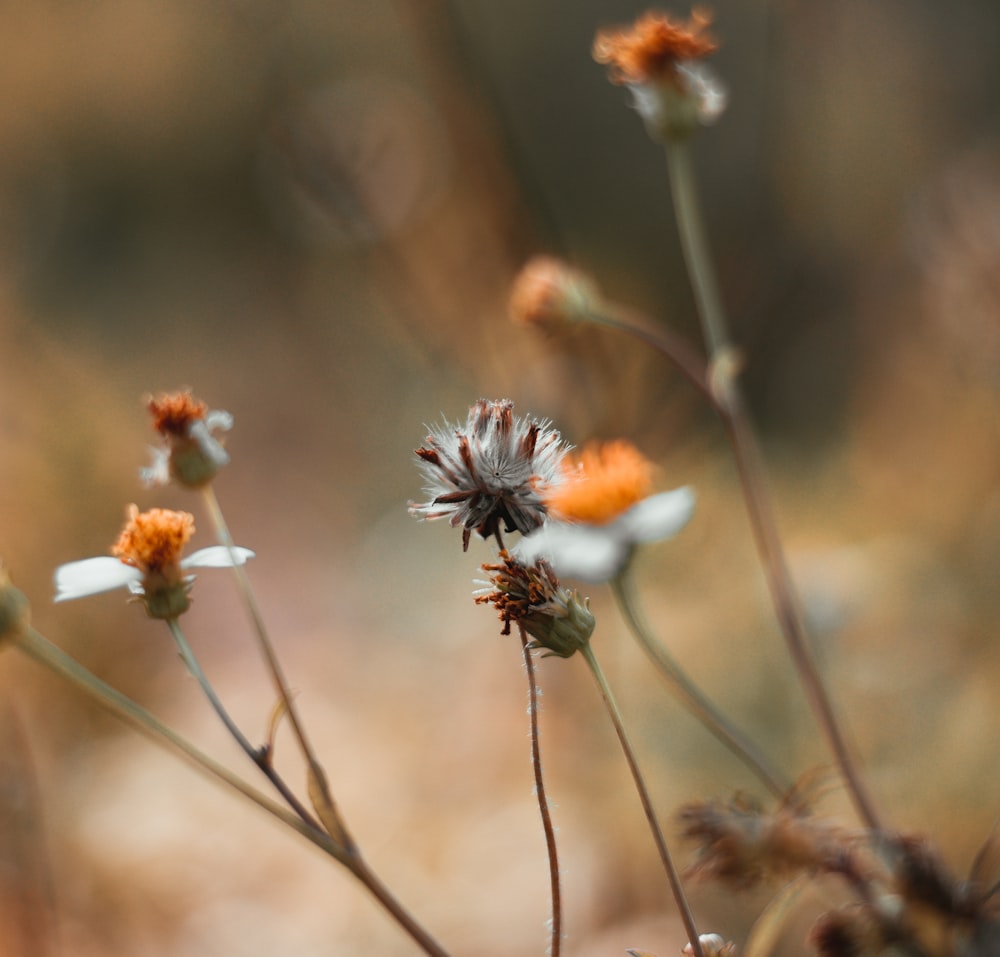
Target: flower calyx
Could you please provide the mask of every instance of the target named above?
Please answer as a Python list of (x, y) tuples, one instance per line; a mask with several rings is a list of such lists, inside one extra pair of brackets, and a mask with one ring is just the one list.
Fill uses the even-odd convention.
[(487, 585), (475, 597), (476, 604), (491, 604), (497, 608), (500, 620), (504, 623), (502, 634), (509, 635), (511, 623), (515, 623), (531, 637), (530, 649), (543, 649), (547, 654), (568, 658), (588, 644), (597, 623), (587, 601), (577, 593), (561, 586), (551, 566), (544, 559), (527, 566), (519, 562), (503, 550), (498, 563), (483, 564), (482, 568), (490, 576)]

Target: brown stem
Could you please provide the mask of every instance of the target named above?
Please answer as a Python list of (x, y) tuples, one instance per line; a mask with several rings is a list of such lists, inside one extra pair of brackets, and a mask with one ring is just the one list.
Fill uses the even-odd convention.
[(561, 949), (562, 925), (561, 886), (555, 833), (543, 779), (540, 748), (538, 716), (538, 690), (536, 684), (534, 666), (527, 635), (523, 626), (519, 623), (523, 655), (529, 688), (529, 707), (532, 762), (536, 794), (543, 827), (549, 864), (552, 910), (550, 957), (559, 957)]
[(359, 855), (355, 854), (347, 865), (354, 875), (369, 891), (396, 922), (417, 944), (429, 957), (451, 957), (403, 906), (388, 888)]
[(859, 773), (834, 711), (831, 700), (810, 652), (770, 500), (764, 484), (758, 449), (738, 391), (734, 387), (729, 393), (723, 419), (735, 456), (745, 503), (775, 611), (790, 654), (818, 723), (833, 754), (859, 817), (868, 828), (874, 831), (883, 831), (883, 826), (863, 778)]
[[(354, 843), (338, 812), (327, 783), (326, 775), (307, 737), (261, 612), (244, 566), (233, 560), (233, 570), (252, 621), (259, 649), (264, 659), (302, 754), (307, 764), (310, 795), (318, 815), (331, 834), (351, 853), (355, 850)], [(203, 490), (205, 502), (221, 544), (233, 553), (235, 546), (213, 487), (210, 482)]]

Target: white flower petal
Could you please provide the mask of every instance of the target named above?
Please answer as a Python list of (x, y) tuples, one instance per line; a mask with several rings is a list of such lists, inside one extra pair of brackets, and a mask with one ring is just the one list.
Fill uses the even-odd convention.
[(150, 447), (151, 463), (148, 467), (140, 468), (140, 479), (146, 487), (150, 487), (167, 485), (170, 481), (169, 466), (169, 453), (165, 449)]
[(207, 427), (210, 432), (223, 431), (228, 431), (232, 429), (234, 421), (233, 416), (229, 413), (223, 410), (209, 410), (206, 414), (204, 420)]
[(180, 562), (182, 568), (202, 567), (207, 568), (231, 567), (235, 565), (243, 565), (251, 558), (255, 557), (255, 552), (249, 549), (237, 546), (232, 549), (232, 555), (226, 546), (218, 545), (209, 547), (196, 551)]
[[(195, 442), (203, 456), (217, 469), (226, 465), (230, 462), (230, 457), (222, 445), (213, 435), (207, 419), (193, 421), (188, 428), (188, 436)], [(231, 417), (228, 417), (228, 426), (232, 424)], [(214, 413), (223, 415), (228, 416), (228, 413)]]
[(522, 539), (513, 547), (513, 555), (524, 564), (532, 564), (540, 558), (546, 559), (559, 577), (573, 578), (592, 583), (603, 583), (614, 577), (621, 569), (628, 557), (629, 546), (613, 526), (592, 526), (551, 522)]
[(56, 591), (55, 601), (58, 602), (96, 594), (122, 587), (141, 580), (142, 575), (139, 570), (111, 556), (102, 556), (64, 564), (56, 569), (54, 576)]
[(692, 517), (695, 505), (695, 496), (691, 487), (684, 487), (671, 491), (657, 494), (639, 502), (612, 524), (625, 541), (633, 544), (663, 540), (677, 534)]

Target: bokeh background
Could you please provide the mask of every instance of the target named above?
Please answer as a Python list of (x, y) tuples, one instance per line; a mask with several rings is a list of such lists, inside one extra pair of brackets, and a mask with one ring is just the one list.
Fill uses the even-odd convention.
[[(167, 633), (116, 594), (53, 607), (50, 574), (59, 563), (107, 551), (129, 502), (200, 510), (193, 496), (138, 485), (151, 435), (140, 397), (185, 386), (235, 416), (230, 465), (216, 484), (237, 541), (258, 550), (250, 573), (343, 811), (373, 866), (457, 957), (544, 953), (548, 879), (530, 772), (520, 648), (469, 595), (489, 547), (406, 515), (421, 486), (411, 456), (432, 422), (461, 419), (477, 396), (513, 398), (519, 411), (552, 418), (570, 442), (625, 435), (660, 463), (662, 485), (695, 484), (700, 511), (678, 540), (647, 550), (638, 569), (648, 613), (679, 659), (792, 776), (829, 763), (790, 669), (766, 597), (722, 431), (686, 384), (639, 346), (596, 330), (542, 339), (506, 321), (509, 281), (531, 253), (558, 253), (592, 274), (608, 294), (696, 338), (660, 151), (588, 54), (595, 28), (629, 20), (641, 6), (597, 0), (570, 3), (298, 0), (34, 0), (0, 7), (0, 551), (41, 631), (233, 767), (244, 767), (178, 662)], [(728, 114), (696, 144), (706, 214), (784, 529), (820, 661), (886, 815), (899, 826), (934, 835), (951, 867), (963, 874), (995, 818), (1000, 538), (998, 391), (1000, 384), (1000, 8), (994, 3), (717, 0), (718, 68), (732, 95)], [(358, 885), (311, 847), (88, 705), (72, 690), (8, 648), (0, 667), (0, 951), (20, 957), (238, 957), (416, 953)], [(581, 662), (542, 661), (543, 743), (565, 874), (567, 955), (674, 954), (684, 942), (622, 761)], [(665, 822), (682, 802), (756, 785), (667, 695), (623, 630), (604, 589), (593, 588), (598, 651), (621, 698)], [(202, 574), (186, 630), (235, 718), (260, 740), (274, 700), (228, 574)], [(742, 941), (768, 893), (737, 897), (706, 886), (692, 890), (704, 926)], [(797, 953), (826, 888), (791, 923), (789, 953)], [(296, 783), (301, 772), (283, 734), (278, 761)], [(851, 820), (844, 798), (833, 788), (822, 808)]]

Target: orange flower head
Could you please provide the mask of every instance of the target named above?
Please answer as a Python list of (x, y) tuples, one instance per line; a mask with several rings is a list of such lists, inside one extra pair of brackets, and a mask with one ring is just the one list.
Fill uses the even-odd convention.
[(147, 399), (147, 407), (153, 418), (153, 428), (163, 436), (186, 437), (193, 422), (204, 419), (208, 410), (205, 403), (194, 398), (189, 391), (174, 393), (166, 393)]
[(509, 304), (510, 316), (515, 323), (543, 328), (555, 326), (561, 323), (588, 318), (600, 297), (595, 285), (586, 275), (554, 257), (536, 256), (525, 265), (514, 281)]
[(550, 488), (545, 497), (545, 503), (554, 517), (564, 521), (598, 525), (608, 524), (651, 493), (653, 485), (653, 466), (632, 444), (623, 440), (588, 446), (572, 462), (564, 463), (564, 481)]
[(678, 63), (701, 59), (714, 52), (719, 46), (705, 31), (712, 18), (705, 10), (695, 9), (686, 23), (675, 22), (664, 13), (649, 11), (639, 17), (631, 27), (623, 29), (610, 29), (598, 31), (591, 53), (597, 62), (608, 66), (611, 81), (617, 84), (633, 85), (644, 84), (676, 76)]
[(189, 488), (201, 488), (211, 481), (220, 469), (229, 462), (229, 456), (217, 435), (232, 428), (232, 416), (222, 410), (210, 410), (205, 403), (194, 398), (188, 390), (146, 398), (146, 403), (153, 420), (152, 424), (163, 440), (163, 447), (153, 449), (153, 463), (139, 472), (146, 485), (163, 485), (172, 481)]
[(139, 569), (145, 573), (160, 573), (166, 578), (181, 578), (180, 561), (184, 548), (194, 532), (194, 519), (192, 514), (157, 508), (140, 514), (137, 506), (133, 504), (128, 507), (128, 520), (112, 550), (112, 554), (123, 562)]

